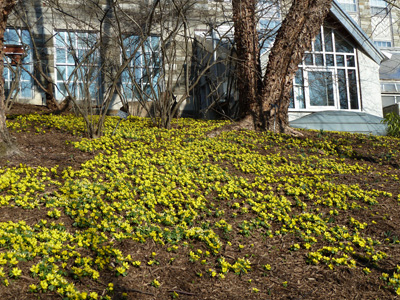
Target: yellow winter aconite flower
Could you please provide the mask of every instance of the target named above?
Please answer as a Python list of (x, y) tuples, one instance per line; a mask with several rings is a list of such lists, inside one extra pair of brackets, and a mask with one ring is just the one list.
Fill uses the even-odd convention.
[[(338, 139), (302, 139), (266, 132), (262, 133), (243, 131), (222, 132), (218, 137), (209, 138), (206, 133), (228, 122), (181, 119), (172, 120), (173, 129), (166, 130), (155, 127), (149, 119), (131, 117), (121, 123), (112, 137), (117, 118), (106, 118), (104, 137), (96, 139), (77, 139), (69, 144), (82, 151), (92, 152), (93, 156), (78, 168), (68, 167), (61, 170), (56, 166), (52, 168), (21, 166), (0, 168), (0, 207), (18, 206), (22, 209), (46, 209), (43, 219), (29, 226), (23, 221), (0, 222), (0, 277), (17, 276), (20, 261), (29, 262), (30, 275), (37, 281), (37, 291), (51, 290), (62, 298), (81, 299), (111, 298), (113, 286), (109, 284), (105, 295), (100, 296), (89, 289), (90, 283), (99, 279), (104, 270), (113, 272), (115, 276), (124, 276), (135, 271), (130, 266), (140, 267), (144, 256), (149, 266), (189, 260), (199, 278), (206, 271), (211, 277), (223, 279), (230, 272), (240, 275), (261, 269), (271, 271), (271, 265), (257, 266), (258, 240), (290, 237), (292, 250), (304, 249), (308, 263), (334, 270), (338, 266), (360, 269), (353, 257), (376, 265), (387, 256), (379, 242), (371, 237), (362, 214), (352, 213), (369, 209), (384, 197), (394, 197), (390, 193), (363, 185), (341, 182), (336, 175), (375, 175), (385, 181), (389, 176), (359, 161), (349, 165), (342, 156), (352, 157), (354, 145), (341, 144), (342, 135), (338, 133)], [(45, 131), (40, 124), (79, 135), (85, 131), (84, 119), (73, 116), (19, 116), (8, 122), (10, 128), (25, 131), (32, 127), (38, 132)], [(119, 246), (126, 243), (130, 245), (149, 242), (156, 246), (142, 257)], [(400, 269), (390, 275), (382, 275), (382, 279), (397, 292)], [(82, 291), (77, 289), (74, 283), (82, 280), (89, 283)], [(58, 220), (69, 217), (73, 230)], [(160, 252), (164, 249), (175, 256), (165, 258)], [(382, 145), (388, 141), (378, 138), (373, 142)], [(234, 254), (222, 256), (228, 250)]]

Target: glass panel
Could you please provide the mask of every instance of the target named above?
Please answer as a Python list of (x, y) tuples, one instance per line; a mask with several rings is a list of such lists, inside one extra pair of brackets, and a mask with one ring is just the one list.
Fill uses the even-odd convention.
[(332, 73), (328, 71), (309, 71), (308, 74), (309, 87), (310, 101), (310, 106), (334, 106), (333, 80)]
[(66, 50), (64, 49), (57, 48), (56, 51), (56, 63), (61, 63), (59, 64), (66, 63)]
[(332, 54), (327, 54), (326, 57), (326, 65), (329, 66), (334, 66), (334, 55)]
[(321, 37), (321, 33), (318, 33), (318, 34), (315, 39), (314, 44), (314, 51), (320, 52), (321, 50), (322, 52), (322, 44)]
[(354, 48), (338, 34), (335, 34), (335, 40), (336, 52), (347, 53), (352, 53), (354, 52)]
[(293, 91), (294, 87), (293, 87), (290, 92), (290, 99), (289, 108), (294, 108), (294, 95)]
[(382, 103), (383, 107), (385, 107), (396, 103), (395, 98), (395, 96), (382, 96)]
[(304, 109), (305, 107), (304, 86), (296, 86), (294, 90), (296, 102), (296, 106), (300, 109)]
[(324, 65), (323, 54), (315, 54), (315, 64), (318, 66), (322, 66)]
[[(31, 79), (31, 77), (29, 73), (24, 70), (21, 69), (21, 80), (28, 81), (32, 80)], [(25, 69), (29, 71), (29, 66), (25, 66), (24, 65)]]
[(31, 81), (22, 81), (24, 82), (20, 82), (21, 92), (21, 97), (24, 98), (32, 98), (32, 85)]
[(384, 86), (384, 91), (387, 92), (397, 92), (396, 88), (396, 84), (392, 83), (385, 83)]
[(55, 37), (56, 39), (56, 47), (57, 47), (61, 48), (66, 47), (65, 42), (65, 32), (58, 32)]
[(57, 79), (58, 81), (62, 81), (66, 80), (66, 67), (64, 66), (58, 66), (56, 70), (57, 75)]
[(339, 92), (340, 108), (343, 109), (348, 109), (348, 97), (347, 92), (346, 75), (345, 70), (341, 69), (339, 69), (338, 72), (338, 82)]
[(324, 28), (324, 35), (325, 47), (325, 51), (329, 52), (333, 52), (332, 34), (332, 30), (329, 28)]
[(355, 67), (355, 60), (354, 56), (350, 55), (348, 55), (346, 56), (347, 66), (350, 67)]
[(4, 34), (4, 38), (5, 44), (21, 44), (20, 39), (16, 30), (14, 29), (8, 28)]
[(306, 54), (305, 55), (305, 65), (313, 65), (313, 58), (312, 54), (308, 53)]
[(337, 54), (336, 59), (337, 66), (342, 66), (346, 65), (344, 63), (344, 56), (342, 55), (338, 55)]
[(72, 54), (70, 53), (72, 52), (68, 52), (67, 55), (67, 63), (70, 64), (75, 64), (75, 60)]
[(303, 79), (303, 75), (302, 68), (300, 68), (296, 71), (295, 78), (295, 85), (303, 85), (304, 80)]
[(355, 70), (348, 70), (349, 89), (350, 95), (350, 108), (353, 109), (357, 109), (359, 108), (358, 99), (358, 93), (357, 88), (356, 75)]

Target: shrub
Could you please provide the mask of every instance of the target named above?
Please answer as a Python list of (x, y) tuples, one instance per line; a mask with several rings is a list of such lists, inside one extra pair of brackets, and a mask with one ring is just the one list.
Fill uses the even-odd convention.
[(386, 124), (387, 126), (387, 135), (396, 137), (400, 137), (400, 116), (397, 114), (393, 112), (390, 113), (386, 115), (385, 115), (382, 121), (382, 123)]

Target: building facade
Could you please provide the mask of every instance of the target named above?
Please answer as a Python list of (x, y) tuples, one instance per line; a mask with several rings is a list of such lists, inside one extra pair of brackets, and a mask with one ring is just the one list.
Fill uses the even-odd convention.
[[(53, 1), (30, 0), (21, 2), (11, 19), (5, 37), (6, 44), (23, 45), (26, 51), (21, 64), (17, 66), (8, 61), (5, 73), (6, 86), (10, 89), (17, 76), (19, 80), (19, 101), (36, 104), (45, 104), (52, 91), (57, 102), (69, 98), (87, 103), (91, 107), (101, 107), (106, 102), (113, 108), (117, 109), (125, 103), (140, 103), (147, 112), (155, 102), (160, 110), (168, 108), (167, 97), (174, 97), (181, 111), (192, 116), (220, 117), (230, 115), (235, 111), (236, 101), (234, 68), (235, 62), (232, 19), (229, 1), (204, 0), (191, 2), (176, 10), (167, 2), (157, 2), (160, 7), (134, 1), (98, 1), (92, 8), (87, 1)], [(353, 111), (364, 112), (378, 116), (382, 116), (382, 104), (380, 99), (379, 66), (384, 57), (372, 40), (343, 10), (359, 9), (359, 4), (354, 8), (351, 1), (344, 1), (347, 6), (340, 7), (334, 0), (331, 11), (314, 42), (311, 50), (306, 53), (295, 77), (289, 115), (291, 120), (319, 111)], [(266, 66), (273, 41), (290, 1), (265, 1), (259, 3), (259, 28), (262, 66)], [(19, 72), (13, 72), (18, 66)]]

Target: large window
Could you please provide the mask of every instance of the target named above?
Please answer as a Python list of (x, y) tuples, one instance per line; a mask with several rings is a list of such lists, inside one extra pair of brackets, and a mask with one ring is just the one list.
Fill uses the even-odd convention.
[(60, 31), (56, 33), (56, 82), (57, 86), (56, 93), (56, 99), (61, 100), (68, 96), (71, 96), (78, 100), (89, 99), (97, 99), (100, 95), (99, 81), (100, 79), (99, 54), (97, 47), (97, 37), (96, 33)]
[[(21, 98), (29, 99), (33, 98), (33, 83), (31, 75), (33, 67), (32, 66), (33, 59), (32, 52), (32, 45), (29, 33), (27, 30), (11, 28), (7, 28), (4, 35), (4, 42), (6, 46), (17, 45), (23, 46), (24, 50), (23, 58), (20, 67), (12, 62), (11, 58), (5, 56), (4, 60), (5, 64), (3, 75), (4, 77), (5, 93), (7, 97), (9, 93), (13, 93), (12, 97), (18, 93), (18, 97)], [(17, 80), (19, 81), (19, 85), (18, 90), (11, 91), (12, 84)]]
[(357, 12), (357, 5), (356, 0), (339, 0), (340, 6), (346, 11), (350, 13), (355, 12)]
[(160, 38), (156, 36), (150, 36), (144, 41), (137, 36), (129, 36), (124, 41), (124, 49), (122, 54), (123, 60), (131, 60), (128, 66), (122, 74), (121, 78), (122, 92), (124, 97), (128, 100), (151, 100), (156, 98), (161, 88), (160, 84), (160, 70), (161, 64), (159, 44)]
[(279, 1), (264, 0), (258, 2), (259, 32), (260, 50), (262, 54), (266, 52), (271, 48), (276, 37), (277, 32), (281, 25), (281, 16), (280, 12)]
[(295, 77), (291, 96), (291, 100), (289, 108), (292, 110), (300, 110), (305, 109), (309, 110), (334, 109), (360, 109), (358, 90), (358, 80), (355, 49), (352, 45), (333, 30), (328, 28), (322, 28), (320, 32), (315, 39), (312, 46), (312, 51), (306, 53), (302, 63), (300, 65)]
[(384, 0), (370, 0), (371, 14), (374, 15), (386, 15), (388, 12), (388, 3)]

